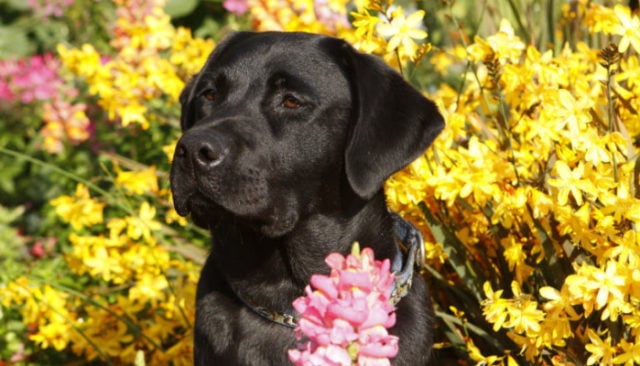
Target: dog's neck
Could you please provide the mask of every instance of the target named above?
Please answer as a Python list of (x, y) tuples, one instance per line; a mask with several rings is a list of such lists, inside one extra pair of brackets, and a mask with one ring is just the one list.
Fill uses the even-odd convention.
[(317, 273), (328, 273), (329, 269), (324, 260), (327, 255), (332, 252), (348, 253), (354, 241), (358, 241), (362, 247), (371, 247), (379, 258), (393, 258), (396, 254), (395, 249), (392, 220), (386, 208), (384, 194), (381, 192), (356, 210), (340, 210), (340, 212), (323, 212), (301, 218), (293, 231), (279, 238), (268, 238), (250, 226), (237, 221), (220, 225), (212, 231), (214, 246), (212, 251), (213, 259), (226, 280), (232, 292), (241, 299), (277, 311), (286, 311), (290, 309), (292, 300), (301, 295), (312, 274)]

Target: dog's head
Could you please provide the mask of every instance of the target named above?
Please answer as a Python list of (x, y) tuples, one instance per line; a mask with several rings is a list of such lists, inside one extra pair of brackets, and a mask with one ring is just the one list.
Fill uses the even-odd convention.
[(171, 184), (176, 209), (182, 216), (191, 213), (194, 222), (205, 227), (213, 227), (220, 218), (234, 217), (272, 237), (281, 236), (292, 230), (300, 218), (310, 211), (317, 212), (339, 206), (346, 193), (363, 200), (369, 200), (382, 189), (384, 180), (423, 153), (444, 126), (443, 119), (435, 105), (403, 80), (401, 76), (378, 59), (358, 52), (341, 40), (323, 36), (300, 33), (236, 33), (221, 43), (211, 55), (201, 71), (187, 84), (180, 98), (182, 105), (181, 127), (184, 133), (176, 148), (171, 174)]

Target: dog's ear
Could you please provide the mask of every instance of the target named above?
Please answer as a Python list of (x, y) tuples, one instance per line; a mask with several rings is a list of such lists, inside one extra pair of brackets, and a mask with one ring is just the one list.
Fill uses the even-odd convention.
[(369, 199), (380, 190), (387, 178), (420, 156), (428, 148), (444, 126), (444, 120), (436, 105), (408, 83), (398, 73), (376, 57), (358, 52), (345, 43), (342, 48), (346, 51), (347, 76), (351, 81), (354, 104), (354, 124), (345, 153), (345, 166), (347, 178), (354, 192), (364, 199)]
[(215, 48), (213, 52), (209, 56), (202, 68), (200, 72), (192, 76), (186, 84), (179, 97), (179, 100), (181, 104), (181, 115), (180, 124), (183, 131), (187, 130), (195, 121), (194, 120), (193, 111), (191, 107), (191, 101), (194, 96), (194, 89), (200, 76), (215, 63), (216, 59), (219, 59), (230, 46), (250, 37), (256, 33), (253, 32), (234, 32), (221, 41)]

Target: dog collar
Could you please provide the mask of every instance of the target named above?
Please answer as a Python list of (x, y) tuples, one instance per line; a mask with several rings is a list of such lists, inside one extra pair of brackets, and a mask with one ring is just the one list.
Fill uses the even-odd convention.
[[(396, 251), (397, 253), (391, 266), (392, 273), (395, 279), (394, 284), (390, 298), (390, 303), (395, 306), (399, 303), (401, 299), (407, 295), (411, 287), (415, 267), (422, 268), (425, 258), (424, 241), (421, 233), (416, 229), (414, 225), (404, 219), (396, 213), (390, 212), (393, 219), (394, 231), (396, 239)], [(240, 297), (238, 293), (234, 291), (236, 296), (245, 306), (258, 315), (265, 319), (277, 324), (290, 328), (295, 328), (300, 315), (294, 310), (281, 312), (265, 308)]]

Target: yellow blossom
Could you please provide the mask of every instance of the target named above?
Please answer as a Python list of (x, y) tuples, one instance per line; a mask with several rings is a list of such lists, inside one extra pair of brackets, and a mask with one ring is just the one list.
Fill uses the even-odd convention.
[(145, 193), (157, 193), (159, 189), (155, 166), (151, 166), (145, 169), (137, 171), (124, 171), (120, 169), (118, 165), (115, 165), (116, 175), (115, 183), (120, 186), (123, 187), (132, 194), (139, 195)]
[(595, 189), (591, 180), (585, 178), (585, 166), (583, 163), (579, 163), (575, 169), (571, 169), (566, 162), (560, 160), (555, 163), (555, 168), (558, 178), (549, 180), (549, 184), (558, 188), (558, 204), (563, 205), (568, 204), (569, 194), (571, 194), (577, 205), (582, 207), (583, 203), (583, 192), (590, 192)]
[(523, 248), (523, 244), (519, 242), (515, 242), (513, 237), (503, 239), (504, 255), (505, 259), (508, 263), (509, 269), (515, 273), (516, 280), (521, 283), (525, 280), (532, 274), (534, 269), (526, 263), (527, 255)]
[(353, 24), (355, 28), (355, 31), (353, 43), (356, 48), (363, 52), (370, 53), (378, 53), (382, 52), (381, 48), (384, 48), (384, 42), (377, 37), (379, 37), (376, 31), (376, 26), (381, 22), (380, 18), (369, 13), (369, 12), (366, 8), (358, 12), (352, 12), (351, 14), (354, 18)]
[(388, 38), (388, 42), (386, 50), (389, 53), (397, 52), (401, 60), (407, 58), (414, 61), (417, 55), (418, 47), (417, 41), (424, 40), (427, 36), (427, 32), (421, 29), (423, 19), (426, 13), (421, 10), (416, 11), (406, 17), (402, 7), (398, 7), (391, 12), (389, 23), (379, 23), (377, 27), (378, 34), (383, 37)]
[(587, 316), (594, 310), (603, 310), (601, 316), (602, 320), (608, 319), (617, 320), (620, 313), (626, 313), (630, 312), (630, 305), (626, 301), (628, 278), (620, 273), (619, 268), (615, 261), (609, 261), (604, 270), (600, 268), (594, 267), (586, 264), (579, 267), (576, 274), (568, 276), (565, 281), (571, 301), (575, 304), (581, 304), (585, 311)]
[(614, 12), (620, 22), (615, 25), (611, 31), (611, 33), (620, 35), (621, 37), (618, 47), (619, 52), (624, 53), (631, 46), (636, 52), (640, 53), (640, 18), (635, 14), (631, 14), (630, 7), (619, 4), (614, 6)]
[(30, 335), (30, 339), (43, 348), (47, 348), (52, 347), (59, 351), (64, 350), (69, 343), (69, 336), (73, 331), (74, 316), (67, 307), (67, 302), (68, 296), (54, 289), (48, 285), (45, 285), (40, 288), (31, 289), (35, 302), (30, 302), (26, 305), (34, 307), (33, 311), (37, 311), (40, 314), (34, 324), (38, 326), (35, 333)]
[(177, 144), (177, 140), (172, 143), (168, 145), (163, 146), (162, 149), (162, 150), (165, 154), (166, 155), (169, 162), (170, 163), (172, 163), (172, 160), (174, 156), (175, 149)]
[(70, 223), (74, 230), (79, 230), (82, 228), (103, 222), (103, 212), (104, 204), (96, 201), (90, 197), (88, 189), (84, 184), (77, 184), (75, 196), (69, 196), (63, 195), (51, 201), (51, 205), (55, 207), (56, 213), (66, 222)]
[(68, 237), (73, 246), (71, 251), (66, 257), (69, 267), (81, 274), (87, 273), (94, 277), (102, 278), (105, 281), (120, 284), (126, 282), (127, 278), (130, 274), (127, 264), (122, 262), (119, 247), (123, 244), (129, 244), (126, 242), (120, 242), (119, 240), (107, 239), (101, 236), (81, 236), (73, 233)]
[(159, 230), (162, 226), (158, 221), (154, 220), (156, 212), (155, 208), (145, 201), (141, 205), (137, 216), (130, 217), (126, 218), (127, 224), (127, 233), (130, 238), (136, 240), (141, 238), (148, 242), (154, 242), (151, 232)]
[(640, 364), (640, 342), (637, 336), (633, 342), (629, 342), (623, 338), (620, 342), (619, 345), (622, 350), (622, 352), (613, 359), (613, 363), (616, 364), (635, 365)]
[(493, 355), (489, 356), (484, 356), (479, 348), (475, 345), (471, 337), (465, 337), (465, 343), (467, 352), (470, 358), (478, 364), (476, 365), (487, 365), (489, 366), (499, 364), (503, 364), (499, 362), (504, 358)]
[(164, 277), (153, 275), (149, 273), (143, 273), (138, 279), (134, 287), (129, 290), (129, 298), (134, 301), (145, 302), (149, 302), (154, 306), (156, 306), (157, 302), (164, 300), (165, 296), (164, 291), (168, 286), (166, 279)]
[(593, 329), (587, 329), (586, 332), (591, 343), (585, 345), (585, 350), (591, 354), (587, 360), (587, 365), (609, 365), (613, 364), (613, 357), (616, 352), (615, 348), (611, 344), (611, 338), (610, 336), (603, 340)]
[(474, 38), (475, 43), (468, 48), (467, 51), (474, 61), (485, 61), (489, 55), (494, 53), (500, 61), (504, 63), (505, 61), (514, 62), (518, 61), (521, 54), (525, 47), (524, 43), (516, 36), (512, 27), (508, 20), (502, 19), (498, 33), (488, 37), (486, 41), (479, 37)]

